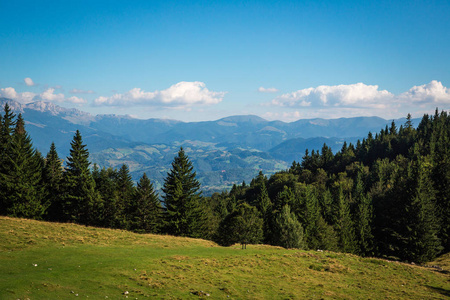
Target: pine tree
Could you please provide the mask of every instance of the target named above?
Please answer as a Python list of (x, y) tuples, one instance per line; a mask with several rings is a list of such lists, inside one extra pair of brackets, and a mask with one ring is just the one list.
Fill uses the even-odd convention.
[(309, 249), (319, 249), (318, 233), (318, 229), (317, 225), (320, 215), (320, 210), (319, 205), (313, 186), (308, 186), (305, 191), (305, 205), (304, 216), (303, 221), (304, 219), (305, 235), (305, 239)]
[(137, 185), (134, 197), (132, 199), (129, 206), (127, 218), (129, 219), (128, 225), (130, 230), (137, 232), (152, 233), (159, 233), (160, 231), (162, 219), (162, 207), (157, 195), (152, 184), (145, 173), (144, 173)]
[(276, 240), (272, 242), (276, 245), (281, 246), (285, 248), (299, 248), (303, 249), (306, 245), (304, 240), (303, 229), (302, 225), (297, 219), (294, 213), (291, 212), (289, 205), (284, 205), (281, 211), (277, 213), (275, 217), (274, 228), (274, 232), (276, 232)]
[(371, 228), (372, 224), (373, 214), (373, 210), (371, 198), (370, 196), (364, 193), (364, 189), (363, 184), (361, 177), (361, 173), (358, 173), (355, 186), (355, 190), (353, 194), (353, 197), (356, 202), (357, 209), (355, 216), (355, 231), (357, 243), (357, 253), (363, 256), (365, 256), (373, 254), (373, 237)]
[(321, 195), (319, 199), (320, 206), (321, 210), (323, 213), (323, 217), (325, 221), (329, 224), (334, 224), (335, 220), (335, 207), (332, 195), (329, 189), (326, 189)]
[(127, 228), (129, 208), (135, 191), (131, 175), (130, 175), (128, 166), (125, 164), (123, 164), (117, 173), (115, 184), (116, 192), (115, 190), (116, 222), (115, 227), (124, 229)]
[(425, 158), (419, 158), (418, 164), (415, 168), (415, 189), (406, 210), (407, 215), (404, 221), (407, 231), (407, 244), (402, 250), (404, 257), (409, 260), (421, 263), (433, 260), (439, 254), (442, 249), (440, 241), (438, 237), (439, 221), (436, 215), (435, 206), (435, 192), (431, 180), (431, 164), (429, 159)]
[(56, 150), (55, 144), (52, 142), (50, 149), (46, 156), (43, 174), (43, 178), (45, 194), (44, 198), (45, 197), (49, 203), (49, 206), (47, 210), (47, 219), (53, 221), (62, 221), (63, 207), (62, 208), (61, 197), (62, 188), (63, 170), (62, 162), (60, 159)]
[(12, 134), (14, 130), (16, 123), (15, 118), (15, 114), (11, 110), (7, 102), (4, 107), (4, 114), (1, 119), (0, 134), (0, 171), (2, 171), (3, 165), (6, 161), (9, 151), (10, 144), (12, 140)]
[(98, 217), (101, 226), (109, 228), (117, 228), (119, 223), (120, 217), (122, 212), (116, 203), (117, 201), (116, 192), (117, 170), (113, 169), (110, 167), (107, 169), (103, 168), (99, 171), (96, 169), (94, 164), (93, 175), (96, 185), (96, 189), (101, 196), (103, 205)]
[[(0, 174), (3, 174), (9, 172), (8, 167), (8, 162), (10, 154), (12, 137), (12, 133), (14, 129), (15, 123), (14, 119), (15, 115), (8, 106), (7, 102), (4, 107), (4, 114), (2, 118), (0, 114)], [(7, 202), (7, 196), (6, 183), (2, 176), (0, 176), (0, 215), (7, 215), (7, 208), (9, 204)]]
[(270, 199), (267, 191), (266, 186), (264, 181), (262, 181), (258, 195), (255, 203), (257, 208), (260, 212), (260, 213), (263, 220), (264, 240), (269, 241), (271, 236), (270, 223), (272, 208), (272, 203)]
[(436, 207), (438, 214), (437, 214), (441, 221), (439, 234), (444, 248), (444, 252), (450, 252), (450, 118), (446, 112), (442, 111), (439, 115), (437, 111), (432, 121), (433, 130), (430, 134), (430, 152), (433, 164), (432, 173), (433, 186), (436, 192)]
[(342, 252), (354, 253), (356, 249), (355, 235), (354, 230), (353, 223), (351, 219), (349, 203), (343, 194), (342, 188), (339, 188), (338, 201), (338, 210), (336, 226), (336, 231), (338, 235), (339, 239), (339, 246)]
[(166, 229), (169, 234), (181, 236), (200, 237), (204, 234), (203, 229), (205, 220), (202, 215), (200, 203), (201, 195), (200, 184), (196, 177), (196, 173), (194, 172), (192, 163), (186, 155), (182, 147), (172, 163), (172, 168), (165, 179), (162, 191), (164, 192), (163, 199), (166, 210), (165, 215)]
[(17, 217), (21, 217), (41, 219), (45, 211), (46, 206), (42, 204), (42, 194), (41, 181), (42, 167), (40, 157), (33, 148), (31, 140), (25, 130), (25, 122), (19, 113), (10, 144), (8, 154), (5, 158), (0, 177), (3, 184), (2, 189), (4, 192), (4, 203), (7, 214)]
[(62, 197), (65, 220), (79, 223), (87, 225), (91, 225), (96, 224), (100, 203), (100, 198), (95, 189), (95, 182), (89, 169), (89, 153), (82, 141), (81, 133), (77, 130), (71, 144), (70, 154), (67, 158), (67, 167), (64, 174), (63, 183), (64, 192)]

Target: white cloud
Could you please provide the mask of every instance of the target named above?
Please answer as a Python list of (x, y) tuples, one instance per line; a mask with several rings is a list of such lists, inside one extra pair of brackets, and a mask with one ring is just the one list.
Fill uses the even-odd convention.
[(74, 96), (67, 98), (66, 98), (64, 94), (61, 93), (55, 94), (55, 89), (53, 88), (49, 88), (37, 96), (35, 96), (33, 100), (38, 100), (45, 101), (56, 102), (60, 103), (65, 102), (82, 105), (87, 103), (87, 100), (84, 99), (79, 97)]
[(87, 103), (87, 99), (86, 101), (85, 99), (74, 96), (68, 98), (67, 97), (66, 102), (70, 102), (76, 104), (85, 104)]
[(95, 92), (91, 90), (84, 90), (73, 88), (75, 89), (70, 90), (69, 93), (74, 94), (92, 94)]
[(258, 90), (259, 92), (266, 93), (275, 93), (279, 91), (279, 90), (273, 87), (269, 88), (259, 87)]
[(441, 82), (434, 80), (429, 83), (419, 86), (414, 86), (408, 91), (404, 93), (400, 94), (399, 98), (408, 101), (412, 102), (425, 103), (429, 102), (434, 103), (450, 103), (450, 89), (443, 86)]
[(5, 88), (1, 88), (0, 91), (0, 96), (18, 101), (22, 103), (27, 103), (32, 102), (32, 101), (35, 96), (35, 94), (31, 92), (27, 92), (19, 93), (13, 88), (12, 87), (9, 87)]
[(419, 114), (428, 113), (434, 110), (438, 105), (440, 109), (447, 109), (450, 102), (450, 89), (444, 87), (441, 82), (434, 80), (429, 83), (413, 87), (406, 92), (398, 94), (394, 94), (386, 90), (380, 90), (377, 85), (367, 85), (363, 83), (359, 83), (347, 85), (325, 86), (312, 87), (281, 95), (273, 99), (270, 104), (282, 108), (301, 108), (302, 116), (334, 118), (335, 117), (368, 116), (378, 115), (387, 118), (404, 116), (409, 112)]
[(362, 83), (356, 83), (358, 84), (330, 86), (319, 86), (315, 88), (309, 88), (300, 90), (290, 93), (284, 94), (272, 100), (272, 104), (280, 106), (295, 107), (306, 107), (311, 106), (315, 107), (320, 106), (339, 106), (362, 107), (372, 107), (381, 108), (394, 96), (389, 92), (385, 90), (378, 90), (378, 85), (366, 85)]
[(27, 86), (34, 86), (35, 84), (31, 78), (27, 77), (28, 78), (24, 78), (24, 81)]
[(196, 81), (198, 82), (180, 82), (162, 91), (146, 92), (139, 88), (135, 88), (123, 94), (116, 94), (110, 97), (101, 96), (94, 100), (94, 104), (98, 106), (104, 105), (115, 106), (137, 105), (135, 104), (146, 105), (157, 105), (166, 107), (185, 108), (195, 105), (209, 105), (221, 102), (226, 92), (219, 92), (209, 91), (206, 87), (205, 83)]
[(65, 99), (64, 94), (60, 93), (58, 94), (54, 94), (55, 89), (53, 88), (49, 88), (46, 90), (38, 96), (40, 99), (41, 100), (46, 101), (63, 102)]
[(15, 89), (11, 87), (6, 87), (8, 88), (3, 88), (0, 90), (1, 92), (2, 97), (8, 98), (11, 99), (17, 99), (18, 95), (18, 94), (15, 90)]

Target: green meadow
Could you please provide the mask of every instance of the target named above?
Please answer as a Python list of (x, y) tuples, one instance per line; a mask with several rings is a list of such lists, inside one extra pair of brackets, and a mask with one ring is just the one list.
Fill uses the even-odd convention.
[(413, 265), (373, 258), (363, 258), (353, 255), (322, 251), (287, 250), (282, 248), (262, 245), (250, 245), (243, 251), (239, 245), (221, 247), (210, 241), (161, 235), (137, 234), (125, 231), (88, 227), (72, 224), (52, 223), (23, 219), (0, 217), (0, 299), (144, 299), (195, 299), (199, 298), (220, 299), (448, 299), (450, 295), (450, 255), (443, 256), (427, 265), (439, 265), (442, 269)]

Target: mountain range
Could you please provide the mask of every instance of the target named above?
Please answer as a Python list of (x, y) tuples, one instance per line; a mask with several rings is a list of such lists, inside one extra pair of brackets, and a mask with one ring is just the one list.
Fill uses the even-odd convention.
[[(228, 188), (233, 184), (251, 180), (260, 170), (267, 175), (288, 168), (294, 160), (300, 161), (306, 149), (320, 149), (325, 142), (335, 152), (340, 149), (344, 141), (355, 143), (359, 139), (366, 137), (369, 132), (377, 133), (392, 121), (377, 117), (364, 117), (329, 119), (303, 119), (293, 122), (269, 121), (254, 115), (232, 116), (213, 121), (190, 122), (162, 119), (152, 119), (142, 120), (123, 115), (94, 115), (75, 109), (67, 109), (51, 103), (41, 101), (25, 104), (6, 98), (0, 98), (1, 108), (7, 102), (15, 113), (21, 113), (26, 121), (26, 129), (33, 140), (33, 144), (44, 156), (49, 149), (51, 142), (55, 142), (60, 157), (64, 159), (69, 153), (71, 141), (76, 130), (80, 130), (89, 151), (91, 162), (103, 167), (119, 168), (123, 163), (128, 165), (134, 180), (138, 180), (144, 172), (153, 180), (157, 188), (161, 187), (173, 158), (182, 146), (192, 161), (205, 193)], [(395, 124), (403, 124), (406, 119), (397, 119)], [(412, 122), (417, 125), (421, 119), (416, 119)]]

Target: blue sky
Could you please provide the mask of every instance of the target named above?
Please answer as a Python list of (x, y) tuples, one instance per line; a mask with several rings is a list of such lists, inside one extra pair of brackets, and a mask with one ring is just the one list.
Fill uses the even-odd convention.
[(45, 100), (66, 107), (73, 107), (96, 114), (103, 113), (128, 114), (141, 118), (169, 118), (187, 121), (211, 120), (238, 114), (255, 114), (265, 118), (288, 121), (316, 117), (329, 118), (377, 115), (386, 118), (404, 117), (409, 111), (416, 118), (437, 108), (446, 110), (450, 108), (450, 1), (115, 1), (14, 1), (0, 0), (0, 95), (24, 102)]

